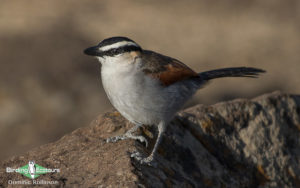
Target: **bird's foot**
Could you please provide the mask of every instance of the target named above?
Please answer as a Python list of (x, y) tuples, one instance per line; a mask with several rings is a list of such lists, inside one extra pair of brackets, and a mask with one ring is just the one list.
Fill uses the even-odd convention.
[(113, 142), (114, 143), (120, 140), (123, 140), (127, 138), (123, 135), (120, 136), (110, 137), (106, 139), (106, 143), (110, 143)]
[(148, 143), (147, 139), (143, 136), (131, 136), (133, 137), (128, 137), (136, 140), (138, 140), (142, 143), (146, 143), (145, 144), (146, 149), (148, 147)]
[(140, 164), (145, 165), (152, 166), (156, 167), (157, 165), (158, 164), (154, 161), (153, 156), (154, 155), (151, 155), (147, 157), (143, 157), (141, 153), (136, 151), (137, 152), (132, 153), (131, 156), (133, 158), (139, 162)]
[(128, 139), (130, 138), (135, 140), (139, 140), (141, 143), (145, 143), (146, 149), (148, 146), (148, 142), (146, 138), (142, 136), (135, 136), (131, 134), (124, 134), (124, 135), (112, 137), (110, 137), (106, 139), (106, 143), (110, 143), (112, 142), (114, 143), (120, 140)]

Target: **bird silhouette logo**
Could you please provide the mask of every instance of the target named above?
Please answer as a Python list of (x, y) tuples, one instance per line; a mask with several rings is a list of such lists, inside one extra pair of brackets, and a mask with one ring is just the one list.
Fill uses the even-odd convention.
[(35, 161), (31, 160), (30, 160), (28, 164), (28, 170), (30, 174), (32, 180), (33, 179), (35, 178), (36, 170)]

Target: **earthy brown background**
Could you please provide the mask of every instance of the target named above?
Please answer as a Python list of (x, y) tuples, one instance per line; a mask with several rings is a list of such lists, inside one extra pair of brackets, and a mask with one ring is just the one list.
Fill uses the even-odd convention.
[(265, 69), (269, 72), (259, 79), (224, 79), (215, 81), (200, 91), (188, 105), (198, 102), (209, 104), (238, 97), (251, 97), (263, 93), (275, 90), (280, 90), (291, 93), (300, 93), (300, 81), (299, 77), (300, 63), (300, 2), (296, 0), (267, 0), (261, 1), (255, 0), (203, 1), (182, 1), (168, 0), (164, 1), (128, 0), (101, 1), (89, 0), (68, 0), (64, 1), (56, 0), (18, 0), (10, 1), (0, 0), (0, 146), (0, 159), (21, 153), (31, 148), (57, 139), (66, 133), (80, 126), (89, 124), (98, 114), (111, 108), (100, 83), (99, 64), (93, 59), (83, 55), (82, 50), (99, 42), (104, 38), (118, 35), (127, 36), (140, 44), (143, 48), (153, 50), (177, 58), (199, 72), (206, 70), (230, 66), (253, 66)]

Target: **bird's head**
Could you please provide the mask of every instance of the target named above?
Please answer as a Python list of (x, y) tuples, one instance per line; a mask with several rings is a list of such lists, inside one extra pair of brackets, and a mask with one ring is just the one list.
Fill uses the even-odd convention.
[(106, 62), (111, 62), (112, 59), (123, 60), (121, 59), (132, 58), (134, 59), (135, 57), (140, 55), (142, 51), (142, 49), (137, 43), (130, 39), (126, 37), (113, 37), (102, 40), (98, 45), (85, 49), (84, 52), (85, 54), (96, 57), (102, 64)]

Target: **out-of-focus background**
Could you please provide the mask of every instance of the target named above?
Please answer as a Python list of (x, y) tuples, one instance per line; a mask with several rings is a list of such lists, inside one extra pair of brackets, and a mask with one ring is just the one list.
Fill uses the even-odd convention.
[(112, 1), (78, 0), (17, 0), (9, 1), (1, 0), (0, 15), (0, 160), (25, 151), (29, 149), (57, 139), (63, 135), (81, 126), (87, 125), (100, 113), (112, 108), (103, 91), (100, 78), (100, 64), (93, 58), (83, 55), (83, 49), (96, 44), (105, 38), (119, 35), (131, 38), (141, 45), (144, 49), (150, 49), (178, 59), (200, 72), (211, 69), (233, 66), (251, 66), (265, 69), (269, 72), (258, 79), (234, 78), (221, 79), (212, 82), (207, 86), (199, 91), (195, 97), (187, 104), (189, 106), (199, 102), (206, 104), (212, 104), (219, 101), (242, 97), (251, 97), (275, 90), (280, 90), (291, 93), (300, 93), (300, 0), (244, 0), (212, 1), (196, 0), (185, 1), (173, 0), (160, 1), (156, 0), (116, 0)]

